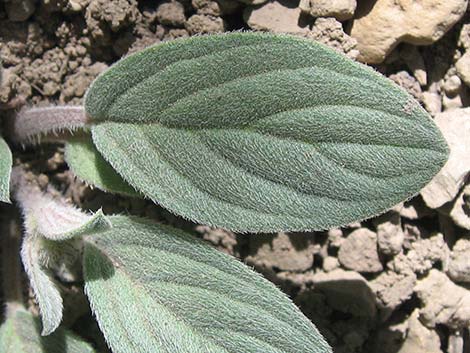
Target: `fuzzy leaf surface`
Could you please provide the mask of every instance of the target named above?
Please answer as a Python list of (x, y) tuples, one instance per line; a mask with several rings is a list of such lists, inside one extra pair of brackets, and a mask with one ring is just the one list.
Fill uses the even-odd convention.
[(90, 136), (75, 138), (69, 139), (66, 145), (65, 154), (65, 158), (67, 163), (72, 170), (80, 179), (105, 191), (131, 196), (135, 196), (139, 195), (131, 186), (124, 181), (101, 155), (97, 150), (92, 141)]
[(308, 39), (282, 35), (255, 33), (231, 33), (190, 38), (157, 45), (123, 59), (95, 80), (86, 95), (85, 110), (94, 123), (92, 130), (93, 141), (103, 156), (128, 183), (151, 199), (174, 212), (195, 221), (239, 231), (319, 230), (342, 225), (377, 214), (414, 195), (440, 170), (448, 155), (447, 145), (432, 120), (413, 98), (389, 80), (374, 71)]
[(84, 257), (85, 290), (102, 331), (114, 353), (188, 353), (288, 353), (295, 352), (310, 353), (331, 352), (327, 344), (309, 320), (303, 316), (287, 297), (272, 284), (240, 262), (214, 249), (209, 245), (179, 230), (140, 219), (121, 216), (111, 216), (112, 229), (86, 238)]
[(14, 315), (6, 320), (0, 328), (0, 353), (94, 353), (95, 351), (90, 345), (78, 337), (68, 331), (63, 329), (59, 329), (52, 335), (45, 337), (40, 336), (39, 320), (30, 313), (22, 309), (16, 311)]
[(5, 202), (10, 202), (10, 187), (9, 189), (10, 181), (10, 177), (12, 165), (12, 155), (9, 147), (6, 143), (4, 139), (0, 137), (0, 201)]

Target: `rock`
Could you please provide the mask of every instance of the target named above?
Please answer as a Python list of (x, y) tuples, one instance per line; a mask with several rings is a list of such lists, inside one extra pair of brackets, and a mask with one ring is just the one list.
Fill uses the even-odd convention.
[(456, 75), (452, 75), (445, 80), (443, 85), (443, 89), (447, 95), (452, 96), (452, 95), (456, 95), (459, 93), (461, 86), (462, 83), (460, 78)]
[(386, 308), (390, 312), (396, 308), (411, 297), (416, 283), (416, 275), (413, 273), (398, 274), (391, 271), (383, 272), (369, 283), (376, 295), (378, 305), (382, 308)]
[(333, 228), (328, 231), (328, 241), (330, 246), (334, 248), (339, 248), (345, 239), (343, 236), (343, 232), (341, 228)]
[(458, 282), (470, 283), (470, 237), (466, 237), (458, 240), (454, 246), (451, 253), (449, 262), (447, 270), (447, 274), (453, 281)]
[(470, 23), (467, 23), (462, 26), (460, 34), (458, 40), (458, 46), (462, 47), (467, 50), (470, 49)]
[(327, 256), (323, 261), (323, 270), (326, 272), (330, 272), (336, 269), (340, 266), (339, 262), (337, 258), (332, 256)]
[(231, 14), (239, 9), (240, 5), (238, 2), (231, 0), (192, 0), (192, 5), (196, 10), (198, 14), (216, 16)]
[(92, 66), (80, 67), (78, 71), (75, 73), (66, 77), (62, 90), (61, 89), (60, 101), (65, 103), (71, 101), (75, 97), (83, 97), (90, 85), (97, 76), (109, 67), (105, 63), (96, 62)]
[(455, 66), (457, 70), (457, 72), (460, 78), (464, 81), (467, 86), (470, 86), (470, 51), (468, 51), (456, 62)]
[(414, 97), (418, 100), (421, 100), (422, 94), (421, 87), (418, 81), (406, 71), (401, 71), (397, 73), (390, 75), (389, 78), (397, 84), (403, 88)]
[(324, 293), (329, 305), (333, 308), (342, 312), (346, 312), (361, 317), (374, 318), (376, 314), (375, 298), (373, 293), (365, 278), (355, 272), (338, 269), (328, 273), (318, 273), (313, 276), (312, 281), (315, 288)]
[(428, 45), (440, 39), (465, 13), (467, 6), (467, 0), (433, 0), (411, 1), (381, 0), (374, 1), (369, 0), (359, 2), (351, 29), (351, 36), (357, 39), (360, 53), (358, 59), (367, 63), (381, 63), (392, 50), (402, 41), (416, 45)]
[(450, 252), (442, 234), (439, 233), (428, 239), (420, 239), (412, 243), (410, 249), (406, 254), (402, 253), (396, 255), (392, 261), (388, 263), (388, 267), (395, 272), (401, 274), (406, 274), (413, 273), (424, 274), (433, 267), (433, 265), (440, 261), (445, 269), (448, 262)]
[(279, 233), (274, 235), (260, 235), (251, 238), (249, 243), (250, 253), (245, 260), (249, 263), (262, 267), (273, 267), (283, 271), (305, 271), (309, 269), (313, 266), (314, 254), (320, 252), (320, 245), (315, 243), (315, 238), (310, 235), (300, 234), (293, 234)]
[(187, 29), (190, 34), (203, 33), (217, 33), (224, 32), (226, 27), (225, 22), (222, 18), (218, 17), (204, 15), (200, 15), (196, 14), (196, 15), (191, 16), (185, 24), (185, 28)]
[(403, 203), (401, 207), (396, 211), (399, 212), (400, 216), (405, 218), (409, 220), (416, 220), (421, 219), (425, 217), (432, 217), (435, 213), (435, 211), (427, 207), (421, 197), (418, 196), (413, 198), (410, 200)]
[(361, 228), (354, 231), (345, 239), (340, 248), (338, 254), (338, 260), (345, 268), (359, 272), (372, 273), (382, 271), (383, 267), (379, 259), (377, 248), (377, 234), (366, 228)]
[(239, 1), (246, 4), (251, 5), (259, 5), (267, 2), (269, 0), (237, 0)]
[(425, 108), (431, 115), (435, 116), (441, 112), (442, 110), (442, 102), (441, 97), (437, 83), (432, 83), (428, 89), (427, 91), (423, 92), (422, 99)]
[(344, 21), (352, 18), (354, 14), (356, 7), (356, 0), (301, 0), (299, 6), (302, 11), (314, 17), (333, 17), (340, 21)]
[(427, 277), (417, 283), (415, 291), (423, 306), (420, 310), (420, 320), (428, 327), (434, 327), (439, 324), (443, 324), (453, 329), (457, 329), (469, 327), (470, 323), (470, 291), (453, 283), (445, 274), (433, 268)]
[(470, 185), (466, 185), (463, 189), (459, 194), (450, 212), (450, 216), (452, 219), (458, 226), (468, 230), (470, 230)]
[(449, 159), (443, 168), (421, 192), (422, 197), (427, 205), (432, 208), (437, 208), (454, 199), (457, 195), (464, 182), (467, 175), (470, 171), (470, 139), (467, 137), (470, 136), (470, 108), (463, 108), (450, 111), (439, 114), (435, 117), (435, 121), (449, 145), (450, 151)]
[(340, 22), (333, 18), (317, 18), (314, 23), (310, 32), (308, 32), (307, 37), (324, 44), (340, 52), (345, 54), (352, 59), (356, 59), (359, 53), (356, 49), (357, 41), (345, 33)]
[(400, 51), (400, 56), (405, 62), (408, 67), (413, 73), (414, 76), (421, 86), (427, 85), (427, 76), (426, 69), (423, 57), (419, 51), (416, 46), (408, 44), (403, 44)]
[(408, 321), (408, 328), (406, 338), (400, 349), (397, 353), (442, 353), (442, 350), (440, 348), (440, 339), (438, 334), (434, 330), (426, 328), (419, 320), (419, 311), (416, 309), (411, 315)]
[(164, 25), (172, 26), (177, 27), (183, 27), (186, 20), (185, 12), (184, 7), (180, 2), (173, 1), (171, 2), (163, 3), (158, 6), (156, 13), (156, 17), (159, 22)]
[(271, 1), (260, 7), (247, 7), (243, 14), (243, 18), (250, 28), (261, 31), (269, 31), (277, 33), (304, 34), (305, 35), (309, 31), (308, 26), (299, 26), (299, 19), (301, 14), (301, 10), (288, 0), (283, 0), (281, 1)]
[(380, 252), (385, 255), (395, 255), (399, 253), (402, 249), (403, 244), (404, 240), (404, 233), (401, 226), (401, 222), (399, 213), (393, 212), (380, 217), (374, 219), (374, 224), (376, 225), (376, 229), (378, 242), (378, 247)]
[(16, 22), (22, 22), (28, 20), (30, 16), (34, 13), (35, 9), (35, 2), (32, 0), (11, 0), (5, 2), (5, 9), (9, 20)]

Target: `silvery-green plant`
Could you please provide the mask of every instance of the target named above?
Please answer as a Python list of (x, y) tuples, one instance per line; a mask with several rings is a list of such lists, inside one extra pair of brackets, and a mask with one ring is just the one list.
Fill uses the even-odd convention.
[[(376, 72), (310, 40), (291, 36), (256, 33), (234, 33), (195, 37), (157, 45), (122, 59), (95, 80), (87, 92), (84, 107), (35, 108), (21, 111), (9, 126), (9, 139), (20, 144), (59, 139), (66, 139), (66, 160), (77, 177), (106, 191), (146, 198), (189, 220), (241, 232), (264, 232), (322, 230), (373, 216), (416, 194), (441, 168), (449, 155), (446, 143), (430, 117), (410, 95)], [(23, 169), (14, 168), (12, 178), (12, 195), (24, 214), (25, 232), (21, 255), (41, 312), (43, 335), (55, 334), (62, 319), (62, 298), (51, 274), (59, 266), (80, 263), (91, 308), (112, 352), (253, 353), (330, 352), (330, 348), (308, 319), (274, 286), (241, 263), (180, 230), (130, 216), (106, 216), (100, 211), (91, 216), (44, 192), (28, 180)], [(11, 325), (27, 326), (34, 321), (22, 311), (10, 315), (0, 330), (0, 350), (5, 348)], [(34, 334), (15, 333), (18, 342)], [(62, 351), (75, 352), (73, 343)], [(11, 166), (7, 158), (1, 163)]]

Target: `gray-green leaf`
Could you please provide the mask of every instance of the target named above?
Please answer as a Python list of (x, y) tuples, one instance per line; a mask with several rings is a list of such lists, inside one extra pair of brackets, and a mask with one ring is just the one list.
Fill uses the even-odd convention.
[(69, 139), (66, 145), (65, 154), (66, 161), (73, 172), (81, 179), (89, 184), (93, 185), (102, 190), (132, 196), (138, 196), (139, 194), (117, 174), (114, 170), (95, 148), (90, 136), (83, 136)]
[(289, 353), (296, 352), (309, 353), (330, 352), (329, 347), (315, 328), (286, 297), (272, 284), (238, 261), (214, 249), (207, 244), (179, 230), (130, 217), (111, 216), (113, 228), (105, 232), (86, 238), (84, 257), (85, 289), (99, 324), (111, 348), (114, 353), (164, 353)]
[(0, 353), (94, 353), (95, 351), (90, 345), (68, 331), (63, 329), (59, 329), (52, 335), (45, 337), (40, 336), (39, 321), (30, 313), (23, 309), (18, 309), (15, 313), (4, 322), (0, 328)]
[(8, 145), (6, 143), (3, 138), (0, 137), (0, 201), (5, 202), (10, 202), (10, 187), (9, 189), (10, 181), (10, 176), (12, 165), (12, 155)]
[(231, 33), (191, 38), (157, 45), (122, 60), (94, 81), (86, 96), (85, 109), (95, 124), (92, 128), (93, 141), (103, 156), (128, 183), (156, 202), (176, 213), (195, 221), (240, 231), (317, 230), (342, 225), (377, 214), (414, 195), (440, 170), (448, 155), (447, 145), (432, 120), (413, 98), (392, 82), (374, 71), (308, 39), (282, 35), (255, 33)]

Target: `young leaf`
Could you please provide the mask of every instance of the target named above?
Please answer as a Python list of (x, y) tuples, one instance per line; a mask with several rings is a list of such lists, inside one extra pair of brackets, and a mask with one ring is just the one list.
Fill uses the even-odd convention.
[(43, 265), (40, 260), (41, 254), (44, 250), (41, 245), (42, 238), (31, 236), (25, 236), (23, 243), (21, 253), (22, 262), (29, 280), (38, 304), (41, 315), (42, 323), (42, 335), (46, 336), (55, 331), (59, 325), (62, 319), (63, 302), (61, 295), (54, 282)]
[(84, 257), (85, 289), (99, 324), (111, 348), (114, 353), (164, 352), (181, 353), (289, 353), (294, 352), (311, 353), (330, 352), (329, 347), (315, 328), (300, 312), (276, 287), (241, 263), (223, 253), (217, 251), (207, 244), (181, 231), (139, 219), (121, 216), (111, 216), (113, 228), (105, 232), (86, 238)]
[(134, 188), (173, 212), (199, 222), (240, 231), (262, 231), (324, 229), (372, 216), (415, 194), (440, 170), (448, 155), (447, 145), (431, 119), (413, 98), (393, 83), (372, 70), (308, 39), (282, 35), (255, 33), (231, 33), (211, 36), (195, 37), (157, 45), (123, 59), (95, 80), (86, 95), (85, 110), (93, 123), (92, 134), (96, 147), (117, 172)]
[(82, 180), (97, 187), (102, 190), (131, 196), (138, 196), (139, 194), (121, 178), (95, 148), (90, 135), (77, 138), (72, 138), (67, 142), (65, 152), (65, 158), (72, 171)]
[(94, 353), (95, 351), (90, 345), (68, 331), (60, 329), (53, 334), (47, 337), (41, 337), (39, 333), (39, 321), (35, 318), (27, 311), (23, 309), (18, 309), (11, 318), (10, 316), (0, 327), (0, 353)]
[(51, 269), (63, 265), (72, 265), (77, 259), (80, 254), (80, 244), (76, 244), (74, 238), (102, 231), (111, 227), (110, 223), (104, 215), (101, 210), (92, 215), (87, 214), (71, 205), (61, 198), (55, 198), (41, 191), (35, 183), (28, 179), (27, 175), (21, 167), (15, 167), (12, 172), (12, 194), (19, 205), (23, 214), (25, 232), (21, 254), (23, 264), (38, 304), (43, 324), (42, 335), (48, 335), (56, 330), (62, 319), (62, 297), (49, 273)]
[(12, 164), (12, 155), (10, 150), (4, 139), (0, 137), (0, 202), (10, 202), (10, 191), (9, 187), (10, 183), (10, 176)]

